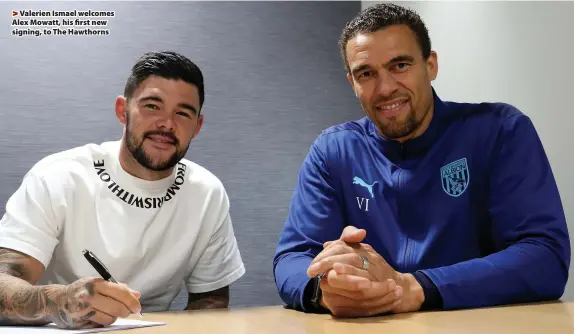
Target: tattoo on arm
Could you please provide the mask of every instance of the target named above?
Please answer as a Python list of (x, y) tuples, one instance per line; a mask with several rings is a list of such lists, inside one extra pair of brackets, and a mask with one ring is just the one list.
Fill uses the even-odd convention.
[(31, 284), (35, 284), (37, 279), (33, 272), (29, 271), (26, 265), (27, 258), (26, 255), (7, 249), (0, 248), (0, 325), (35, 325), (48, 323), (47, 316), (53, 312), (57, 312), (57, 302), (53, 299), (55, 298), (54, 291), (59, 288), (55, 286), (36, 287)]
[(0, 249), (0, 274), (6, 274), (18, 278), (22, 279), (29, 282), (31, 278), (28, 271), (23, 263), (26, 259), (25, 255), (12, 251), (8, 249)]
[(41, 325), (53, 322), (63, 328), (70, 328), (99, 327), (91, 319), (97, 312), (91, 308), (91, 299), (95, 294), (94, 283), (87, 279), (83, 281), (79, 280), (69, 285), (51, 285), (35, 286), (43, 271), (40, 263), (26, 255), (15, 251), (0, 248), (0, 325)]
[(85, 299), (91, 299), (95, 294), (94, 286), (92, 282), (82, 283), (75, 282), (65, 288), (64, 292), (61, 292), (60, 301), (56, 311), (51, 313), (53, 315), (51, 319), (60, 327), (65, 328), (85, 328), (86, 326), (91, 327), (96, 324), (91, 321), (91, 318), (96, 315), (96, 311), (94, 309), (90, 309), (92, 306), (91, 302)]
[(202, 293), (190, 293), (186, 310), (214, 309), (221, 308), (227, 308), (229, 303), (229, 286), (216, 290), (210, 292)]

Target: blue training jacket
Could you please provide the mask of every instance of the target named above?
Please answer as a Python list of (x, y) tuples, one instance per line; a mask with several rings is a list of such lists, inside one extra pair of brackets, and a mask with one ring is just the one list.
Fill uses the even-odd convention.
[(351, 225), (368, 231), (364, 243), (370, 244), (395, 270), (404, 273), (422, 271), (436, 286), (442, 299), (442, 309), (469, 308), (523, 302), (557, 299), (564, 293), (570, 262), (570, 243), (561, 200), (549, 162), (531, 120), (513, 106), (502, 103), (464, 103), (442, 102), (433, 90), (435, 105), (434, 115), (427, 132), (402, 144), (383, 138), (369, 119), (365, 118), (331, 127), (323, 131), (314, 142), (302, 165), (285, 225), (280, 237), (274, 260), (275, 281), (281, 298), (290, 307), (307, 312), (303, 293), (309, 282), (306, 271), (312, 260), (323, 248), (323, 242), (339, 239), (345, 226)]

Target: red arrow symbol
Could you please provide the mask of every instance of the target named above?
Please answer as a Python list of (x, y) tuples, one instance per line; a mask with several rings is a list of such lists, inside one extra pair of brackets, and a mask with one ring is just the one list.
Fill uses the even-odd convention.
[(12, 16), (18, 16), (18, 12), (13, 10), (12, 11)]

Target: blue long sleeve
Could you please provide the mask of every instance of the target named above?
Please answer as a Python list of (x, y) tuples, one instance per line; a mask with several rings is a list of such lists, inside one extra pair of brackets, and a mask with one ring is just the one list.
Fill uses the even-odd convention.
[(310, 281), (306, 271), (314, 257), (323, 249), (323, 242), (338, 239), (344, 227), (343, 218), (338, 201), (339, 197), (331, 180), (324, 156), (319, 147), (319, 141), (315, 141), (303, 163), (292, 199), (287, 220), (281, 235), (274, 259), (274, 274), (280, 297), (288, 306), (300, 310), (307, 311), (304, 299), (304, 291)]
[(502, 304), (558, 299), (563, 294), (568, 277), (570, 261), (570, 241), (560, 196), (545, 152), (533, 125), (526, 116), (516, 115), (505, 122), (497, 139), (498, 145), (490, 172), (489, 192), (490, 196), (488, 204), (491, 221), (491, 238), (498, 251), (487, 256), (451, 265), (422, 271), (437, 285), (443, 300), (443, 309), (451, 309), (488, 306)]

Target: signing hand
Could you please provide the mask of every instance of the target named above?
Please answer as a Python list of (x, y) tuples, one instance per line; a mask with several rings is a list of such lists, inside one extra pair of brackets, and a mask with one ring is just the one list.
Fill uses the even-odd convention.
[(115, 322), (118, 317), (124, 318), (133, 313), (139, 313), (142, 309), (139, 301), (140, 293), (132, 290), (124, 284), (118, 284), (106, 281), (100, 278), (83, 278), (67, 286), (65, 286), (54, 296), (50, 299), (57, 301), (57, 310), (52, 317), (52, 321), (62, 328), (89, 328), (107, 326)]

